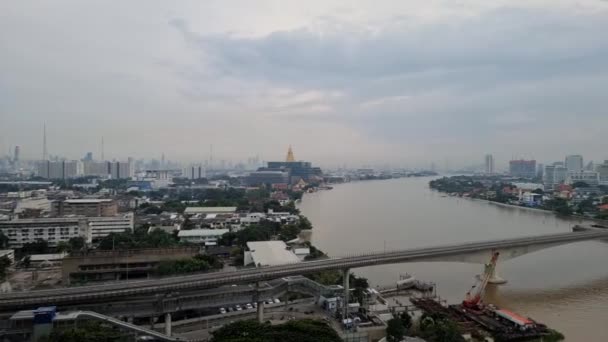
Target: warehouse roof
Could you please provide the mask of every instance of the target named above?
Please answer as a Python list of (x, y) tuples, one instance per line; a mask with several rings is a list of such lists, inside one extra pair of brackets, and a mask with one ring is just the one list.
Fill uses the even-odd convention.
[(184, 212), (184, 214), (202, 214), (223, 213), (232, 213), (236, 212), (237, 207), (187, 207)]
[(251, 254), (251, 256), (255, 265), (268, 266), (292, 263), (298, 262), (300, 261), (298, 257), (288, 249), (287, 245), (282, 241), (257, 241), (253, 242), (248, 242), (247, 246)]

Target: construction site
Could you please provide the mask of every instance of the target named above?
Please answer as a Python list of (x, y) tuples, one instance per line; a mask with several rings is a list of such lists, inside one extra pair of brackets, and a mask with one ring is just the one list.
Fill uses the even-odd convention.
[(538, 339), (551, 334), (551, 330), (547, 326), (532, 319), (493, 305), (484, 303), (483, 298), (486, 287), (494, 272), (499, 253), (495, 252), (485, 268), (484, 274), (479, 276), (477, 281), (471, 288), (462, 303), (451, 305), (435, 297), (426, 297), (420, 298), (410, 297), (410, 302), (424, 313), (431, 317), (449, 318), (459, 326), (463, 334), (467, 334), (476, 340), (485, 340), (490, 337), (497, 341), (525, 341)]

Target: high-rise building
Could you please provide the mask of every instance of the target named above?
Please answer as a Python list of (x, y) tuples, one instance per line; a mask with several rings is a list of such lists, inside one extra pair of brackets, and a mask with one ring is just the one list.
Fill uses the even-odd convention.
[(83, 161), (88, 162), (93, 161), (93, 153), (91, 152), (87, 152), (85, 156), (83, 157)]
[(554, 184), (557, 185), (565, 183), (565, 182), (567, 178), (568, 171), (566, 167), (557, 165), (559, 166), (555, 166), (554, 173)]
[(554, 179), (555, 170), (556, 166), (552, 165), (547, 165), (544, 167), (543, 182), (544, 186), (546, 190), (554, 189), (553, 188), (555, 184)]
[(509, 174), (515, 177), (528, 178), (534, 178), (536, 175), (536, 160), (525, 160), (511, 160), (509, 164)]
[(191, 165), (183, 169), (183, 177), (190, 179), (198, 179), (205, 178), (206, 176), (206, 170), (204, 166), (200, 165)]
[(13, 160), (15, 163), (19, 162), (20, 158), (20, 146), (16, 145), (14, 149), (14, 155)]
[(544, 179), (544, 171), (545, 169), (544, 164), (540, 163), (538, 164), (537, 165), (537, 178), (542, 179)]
[(38, 176), (49, 179), (62, 179), (75, 178), (84, 175), (84, 169), (82, 161), (69, 161), (65, 160), (61, 161), (51, 161), (47, 160), (45, 161), (40, 161), (37, 166), (37, 172)]
[(488, 174), (493, 174), (494, 172), (494, 159), (492, 155), (491, 154), (487, 154), (485, 157), (485, 173)]
[(116, 161), (110, 163), (110, 175), (112, 179), (122, 179), (133, 178), (135, 173), (132, 163), (128, 161), (126, 162), (120, 162)]
[(583, 170), (583, 157), (580, 155), (567, 155), (565, 159), (565, 166), (569, 172), (577, 172)]

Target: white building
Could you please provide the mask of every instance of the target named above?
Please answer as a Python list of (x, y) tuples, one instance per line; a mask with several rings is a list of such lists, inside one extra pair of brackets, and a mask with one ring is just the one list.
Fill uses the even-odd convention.
[(560, 166), (555, 166), (554, 173), (554, 184), (557, 185), (565, 183), (567, 176), (568, 171), (566, 167)]
[(595, 171), (580, 170), (578, 171), (572, 171), (568, 172), (566, 183), (569, 184), (573, 184), (577, 182), (583, 182), (591, 186), (599, 185), (599, 174)]
[(543, 182), (544, 186), (546, 190), (554, 189), (553, 188), (555, 184), (554, 181), (555, 168), (557, 168), (553, 165), (547, 165), (544, 167)]
[(104, 161), (99, 162), (97, 161), (83, 161), (84, 173), (85, 176), (95, 176), (103, 178), (109, 177), (110, 171), (110, 162)]
[(183, 242), (201, 244), (208, 246), (217, 245), (217, 242), (221, 236), (229, 232), (229, 229), (194, 229), (190, 230), (180, 230), (178, 234), (178, 238)]
[(565, 166), (569, 172), (577, 172), (583, 170), (583, 157), (580, 155), (570, 155), (565, 157)]
[(88, 243), (92, 240), (86, 217), (76, 217), (72, 218), (53, 218), (23, 219), (0, 222), (0, 229), (9, 239), (9, 248), (20, 248), (26, 243), (31, 243), (40, 240), (44, 240), (48, 242), (49, 246), (54, 247), (60, 242), (67, 242), (70, 238), (82, 236)]
[(487, 154), (484, 159), (485, 161), (485, 173), (488, 174), (494, 174), (495, 170), (494, 165), (494, 160), (493, 155), (489, 154)]
[(114, 216), (115, 217), (89, 217), (88, 220), (89, 229), (91, 233), (91, 237), (93, 240), (105, 237), (111, 233), (121, 233), (130, 230), (132, 231), (134, 227), (134, 218), (133, 213), (126, 213), (126, 214)]
[(191, 165), (183, 169), (183, 174), (182, 174), (184, 178), (193, 179), (197, 179), (206, 178), (206, 168), (201, 165)]
[(288, 248), (284, 241), (254, 241), (247, 243), (247, 249), (244, 253), (244, 266), (253, 264), (257, 267), (279, 265), (299, 262), (300, 258)]
[(133, 164), (129, 161), (125, 162), (110, 162), (110, 177), (113, 179), (130, 179), (134, 177), (135, 173)]
[(602, 185), (608, 185), (608, 160), (605, 160), (603, 164), (599, 164), (595, 166), (595, 170), (598, 174), (599, 180), (599, 184)]
[(47, 161), (39, 161), (37, 167), (37, 172), (38, 176), (49, 179), (64, 179), (80, 177), (84, 174), (84, 169), (82, 161)]

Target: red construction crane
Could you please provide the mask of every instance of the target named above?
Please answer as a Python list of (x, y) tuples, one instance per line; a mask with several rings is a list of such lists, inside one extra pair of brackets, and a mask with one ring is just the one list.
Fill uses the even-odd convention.
[(465, 299), (462, 304), (465, 308), (474, 309), (478, 309), (483, 297), (487, 285), (494, 272), (499, 254), (499, 252), (493, 252), (492, 257), (489, 263), (485, 265), (484, 275), (471, 288), (467, 293)]

